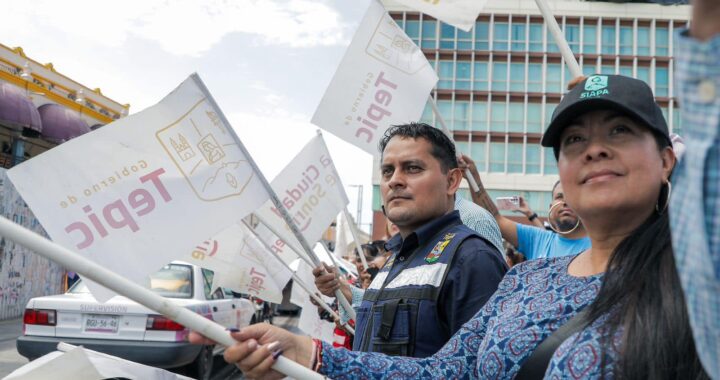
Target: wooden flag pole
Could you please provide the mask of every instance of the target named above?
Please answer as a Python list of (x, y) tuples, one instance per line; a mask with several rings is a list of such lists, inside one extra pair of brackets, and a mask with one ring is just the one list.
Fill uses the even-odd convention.
[[(200, 78), (198, 74), (194, 73), (191, 76), (196, 84), (201, 90), (206, 97), (206, 99), (213, 107), (217, 112), (221, 120), (228, 128), (238, 147), (246, 157), (248, 163), (251, 167), (261, 183), (268, 193), (271, 201), (297, 239), (301, 246), (308, 256), (313, 262), (315, 267), (320, 266), (321, 262), (314, 253), (308, 242), (304, 237), (286, 208), (262, 173), (252, 157), (244, 146), (220, 108), (205, 85)], [(355, 319), (355, 312), (347, 300), (338, 289), (335, 294), (341, 306), (345, 308), (347, 313)]]
[[(21, 245), (47, 258), (76, 273), (165, 316), (170, 319), (189, 328), (222, 345), (229, 347), (238, 342), (228, 332), (225, 327), (181, 306), (170, 302), (165, 298), (76, 253), (49, 240), (3, 217), (0, 217), (0, 235)], [(321, 379), (325, 377), (284, 357), (280, 356), (271, 368), (288, 376), (305, 379)]]
[(535, 0), (548, 28), (554, 39), (570, 71), (574, 78), (582, 76), (582, 72), (579, 65), (566, 40), (553, 14), (548, 5), (546, 0)]

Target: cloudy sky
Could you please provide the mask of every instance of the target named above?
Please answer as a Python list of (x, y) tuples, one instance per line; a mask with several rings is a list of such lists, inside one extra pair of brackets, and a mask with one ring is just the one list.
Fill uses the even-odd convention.
[[(31, 1), (3, 1), (3, 19), (0, 25), (0, 42), (11, 47), (21, 46), (28, 56), (42, 63), (52, 62), (56, 70), (91, 88), (100, 87), (105, 95), (121, 103), (130, 103), (132, 114), (157, 102), (193, 72), (199, 73), (266, 176), (271, 180), (292, 158), (314, 134), (316, 129), (309, 121), (331, 78), (370, 0), (332, 1), (328, 0), (130, 0), (115, 2), (100, 0), (78, 0), (68, 1), (35, 0)], [(364, 185), (363, 229), (367, 230), (371, 217), (371, 156), (325, 132), (326, 140), (351, 201), (350, 210), (355, 214), (358, 189), (350, 185)]]

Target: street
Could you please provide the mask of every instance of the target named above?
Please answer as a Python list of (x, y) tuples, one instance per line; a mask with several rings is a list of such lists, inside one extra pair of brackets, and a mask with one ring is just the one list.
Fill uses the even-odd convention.
[[(14, 320), (0, 321), (0, 378), (3, 378), (15, 370), (28, 362), (28, 360), (17, 353), (15, 345), (17, 337), (22, 334), (22, 319), (12, 319)], [(243, 379), (242, 373), (233, 365), (226, 364), (223, 360), (222, 355), (217, 355), (214, 359), (215, 368), (213, 378), (213, 380), (236, 380)], [(274, 324), (295, 333), (301, 333), (297, 328), (298, 316), (293, 316), (279, 315), (274, 318)]]

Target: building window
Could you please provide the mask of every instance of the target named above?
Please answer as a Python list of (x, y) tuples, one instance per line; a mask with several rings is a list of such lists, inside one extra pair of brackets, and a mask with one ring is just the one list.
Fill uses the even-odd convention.
[(465, 101), (456, 101), (454, 109), (453, 128), (455, 130), (462, 130), (464, 131), (469, 129), (469, 102)]
[(495, 132), (506, 132), (505, 126), (506, 116), (506, 102), (491, 102), (491, 116), (490, 131)]
[(544, 160), (545, 158), (544, 167), (544, 174), (557, 174), (558, 172), (557, 167), (557, 163), (556, 159), (554, 155), (553, 148), (544, 148), (545, 155)]
[(512, 45), (511, 47), (513, 51), (525, 51), (525, 45), (526, 37), (525, 33), (526, 29), (526, 25), (523, 23), (519, 24), (512, 24)]
[(493, 62), (493, 70), (492, 91), (507, 91), (507, 62)]
[(540, 174), (541, 154), (541, 148), (539, 144), (526, 144), (525, 155), (526, 153), (525, 162), (525, 172), (529, 174)]
[(459, 154), (464, 154), (469, 155), (470, 149), (470, 143), (467, 141), (459, 141), (455, 141), (456, 152), (459, 156)]
[(650, 56), (650, 44), (651, 46), (650, 37), (650, 31), (648, 27), (639, 26), (637, 30), (637, 56)]
[(542, 117), (541, 112), (541, 104), (537, 103), (527, 103), (527, 133), (542, 133), (543, 129)]
[(668, 39), (669, 33), (667, 27), (657, 27), (655, 31), (655, 56), (668, 56), (669, 50), (669, 37)]
[(427, 103), (424, 109), (421, 118), (421, 122), (431, 125), (433, 125), (433, 114), (432, 107), (428, 104)]
[(486, 155), (487, 143), (482, 141), (473, 141), (471, 145), (470, 156), (475, 162), (478, 171), (485, 172), (487, 171), (486, 164)]
[(673, 127), (672, 128), (672, 132), (677, 134), (682, 135), (682, 120), (681, 113), (680, 109), (676, 108), (673, 109), (672, 123)]
[(602, 68), (601, 73), (604, 74), (615, 74), (615, 66), (614, 64), (611, 64), (607, 65), (602, 65)]
[[(450, 124), (452, 122), (453, 112), (452, 102), (449, 100), (437, 100), (437, 106), (438, 110), (442, 118), (446, 124)], [(436, 123), (438, 127), (440, 124), (439, 119)]]
[(504, 142), (490, 142), (490, 163), (489, 172), (505, 172), (505, 146), (506, 146)]
[(602, 25), (602, 48), (601, 50), (602, 54), (609, 54), (614, 55), (616, 51), (615, 46), (616, 48), (616, 32), (615, 25)]
[(546, 73), (546, 93), (558, 93), (562, 92), (561, 73), (561, 64), (552, 64), (548, 63)]
[(629, 26), (620, 26), (619, 49), (619, 55), (633, 55), (633, 28)]
[(440, 45), (440, 49), (450, 49), (455, 50), (455, 32), (456, 28), (450, 25), (444, 23), (440, 23), (441, 33)]
[(475, 37), (475, 50), (485, 51), (489, 51), (489, 26), (487, 22), (477, 22), (474, 29)]
[(453, 70), (453, 61), (441, 60), (438, 65), (438, 74), (439, 80), (437, 84), (437, 89), (453, 89), (453, 79), (454, 75)]
[(583, 26), (583, 54), (597, 54), (597, 25), (589, 25), (587, 24)]
[(405, 33), (413, 40), (416, 45), (419, 45), (419, 40), (420, 30), (419, 21), (411, 20), (409, 20), (405, 22)]
[(508, 29), (510, 24), (503, 22), (501, 23), (495, 23), (494, 28), (494, 41), (493, 50), (500, 51), (509, 51), (509, 33)]
[(508, 158), (507, 171), (510, 173), (523, 173), (523, 143), (509, 143), (508, 146)]
[(535, 92), (539, 93), (542, 92), (542, 63), (529, 63), (528, 68), (528, 78), (527, 82), (528, 88), (527, 92)]
[(649, 68), (647, 67), (638, 67), (637, 69), (637, 73), (636, 78), (641, 80), (648, 84), (649, 86), (650, 81)]
[(655, 96), (662, 97), (667, 97), (669, 93), (669, 73), (668, 68), (664, 67), (656, 67), (655, 72)]
[(632, 71), (633, 73), (633, 69), (632, 67), (624, 66), (620, 66), (619, 69), (619, 74), (622, 75), (629, 77), (631, 77), (633, 76)]
[(552, 119), (552, 116), (554, 111), (558, 104), (546, 103), (545, 108), (545, 124), (548, 125)]
[(529, 51), (534, 52), (540, 52), (544, 51), (543, 46), (543, 32), (544, 24), (531, 24), (529, 31)]
[(580, 53), (580, 31), (578, 25), (572, 25), (566, 24), (564, 32), (566, 39), (571, 49), (575, 53)]
[(472, 131), (488, 131), (487, 118), (487, 103), (485, 102), (474, 101), (472, 104)]
[(455, 79), (455, 88), (459, 90), (471, 90), (471, 66), (470, 62), (456, 62)]
[(473, 46), (472, 45), (472, 32), (466, 32), (457, 28), (457, 50), (472, 50)]
[(514, 63), (510, 63), (510, 91), (520, 92), (524, 92), (525, 88), (525, 63)]
[(436, 41), (437, 42), (437, 21), (422, 21), (422, 37), (421, 48), (426, 49), (437, 49)]
[(474, 82), (473, 89), (476, 91), (488, 91), (488, 84), (489, 80), (488, 73), (488, 62), (474, 62)]
[(508, 132), (517, 132), (521, 133), (524, 132), (524, 115), (525, 115), (523, 103), (509, 103), (508, 122)]

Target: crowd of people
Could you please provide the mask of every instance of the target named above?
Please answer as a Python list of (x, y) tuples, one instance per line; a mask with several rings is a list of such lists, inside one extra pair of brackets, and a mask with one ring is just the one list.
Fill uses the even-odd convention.
[[(681, 160), (662, 113), (647, 83), (620, 75), (594, 75), (575, 79), (553, 114), (540, 144), (554, 150), (560, 181), (553, 187), (547, 229), (522, 199), (517, 209), (534, 225), (519, 224), (502, 215), (486, 190), (471, 158), (456, 153), (452, 141), (432, 126), (414, 123), (389, 128), (380, 145), (383, 212), (398, 229), (384, 242), (370, 245), (372, 270), (364, 270), (356, 284), (336, 279), (331, 267), (314, 269), (318, 290), (331, 297), (338, 288), (357, 311), (352, 349), (336, 348), (313, 337), (299, 336), (270, 325), (254, 325), (232, 334), (237, 343), (225, 351), (225, 359), (241, 368), (250, 378), (282, 378), (271, 368), (279, 354), (332, 378), (399, 378), (564, 379), (568, 378), (685, 379), (720, 378), (720, 143), (720, 1), (695, 0), (690, 30), (677, 31), (676, 77), (679, 100), (684, 110), (684, 155)], [(472, 193), (472, 203), (455, 195), (467, 169), (481, 189)], [(192, 333), (192, 342), (209, 343), (203, 336)]]

